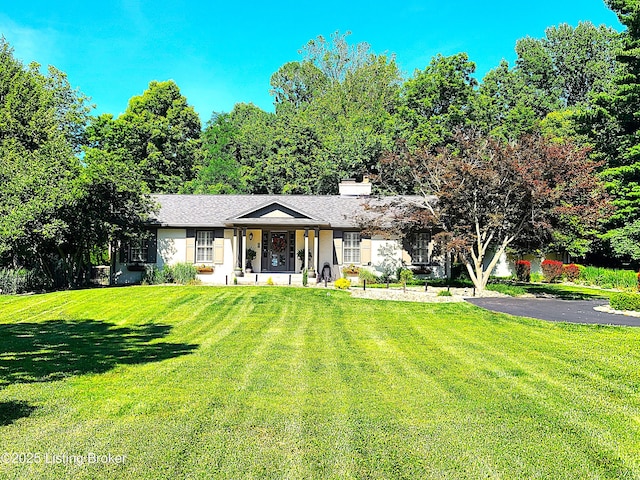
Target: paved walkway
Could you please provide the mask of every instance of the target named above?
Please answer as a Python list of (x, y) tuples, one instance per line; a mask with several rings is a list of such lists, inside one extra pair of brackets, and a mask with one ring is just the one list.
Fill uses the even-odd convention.
[(632, 326), (640, 327), (640, 318), (603, 312), (594, 310), (594, 307), (608, 304), (607, 299), (589, 300), (566, 300), (546, 298), (524, 298), (502, 297), (500, 298), (467, 298), (468, 302), (480, 307), (493, 311), (519, 316), (528, 317), (550, 321), (589, 324)]

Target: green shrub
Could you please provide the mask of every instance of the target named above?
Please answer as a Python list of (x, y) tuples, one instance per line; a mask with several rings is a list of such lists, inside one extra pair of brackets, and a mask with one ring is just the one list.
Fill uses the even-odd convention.
[(610, 305), (612, 309), (619, 310), (625, 310), (640, 311), (640, 294), (636, 293), (618, 293), (610, 295)]
[(438, 292), (437, 296), (440, 297), (451, 297), (452, 295), (450, 291), (448, 290), (442, 290)]
[(358, 275), (361, 281), (366, 281), (368, 285), (369, 284), (373, 284), (378, 283), (379, 279), (379, 277), (373, 272), (367, 269), (362, 268), (359, 273)]
[(308, 284), (308, 271), (307, 269), (303, 269), (302, 276), (302, 283), (305, 288)]
[(345, 278), (339, 278), (334, 282), (335, 287), (342, 290), (350, 288), (351, 284), (350, 280), (349, 280)]
[(577, 282), (589, 285), (599, 286), (603, 288), (610, 288), (634, 290), (637, 289), (637, 275), (635, 271), (631, 270), (626, 270), (610, 269), (599, 267), (584, 266), (580, 270), (580, 274)]
[(172, 278), (174, 283), (184, 285), (188, 284), (196, 279), (197, 272), (197, 268), (195, 265), (188, 263), (177, 263), (171, 267)]
[(544, 278), (542, 274), (540, 273), (535, 272), (530, 274), (530, 281), (536, 283), (541, 283)]

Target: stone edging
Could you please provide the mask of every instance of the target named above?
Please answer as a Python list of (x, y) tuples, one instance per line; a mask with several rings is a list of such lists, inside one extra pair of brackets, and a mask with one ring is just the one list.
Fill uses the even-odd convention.
[(626, 311), (616, 310), (610, 307), (610, 305), (604, 305), (602, 306), (598, 306), (594, 307), (594, 310), (610, 314), (622, 315), (640, 318), (640, 312), (634, 311)]

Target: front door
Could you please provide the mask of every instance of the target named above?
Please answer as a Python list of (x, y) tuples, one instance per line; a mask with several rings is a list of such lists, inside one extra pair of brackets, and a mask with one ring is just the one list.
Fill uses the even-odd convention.
[(276, 272), (289, 270), (289, 259), (288, 236), (288, 232), (270, 232), (269, 237), (267, 261), (267, 270), (270, 271)]

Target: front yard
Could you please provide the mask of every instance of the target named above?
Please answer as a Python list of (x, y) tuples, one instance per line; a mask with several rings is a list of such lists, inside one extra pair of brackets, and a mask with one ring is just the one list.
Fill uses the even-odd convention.
[(557, 324), (489, 313), (467, 304), (424, 304), (357, 299), (335, 290), (267, 287), (131, 287), (0, 298), (0, 478), (475, 478), (640, 478), (640, 329)]

